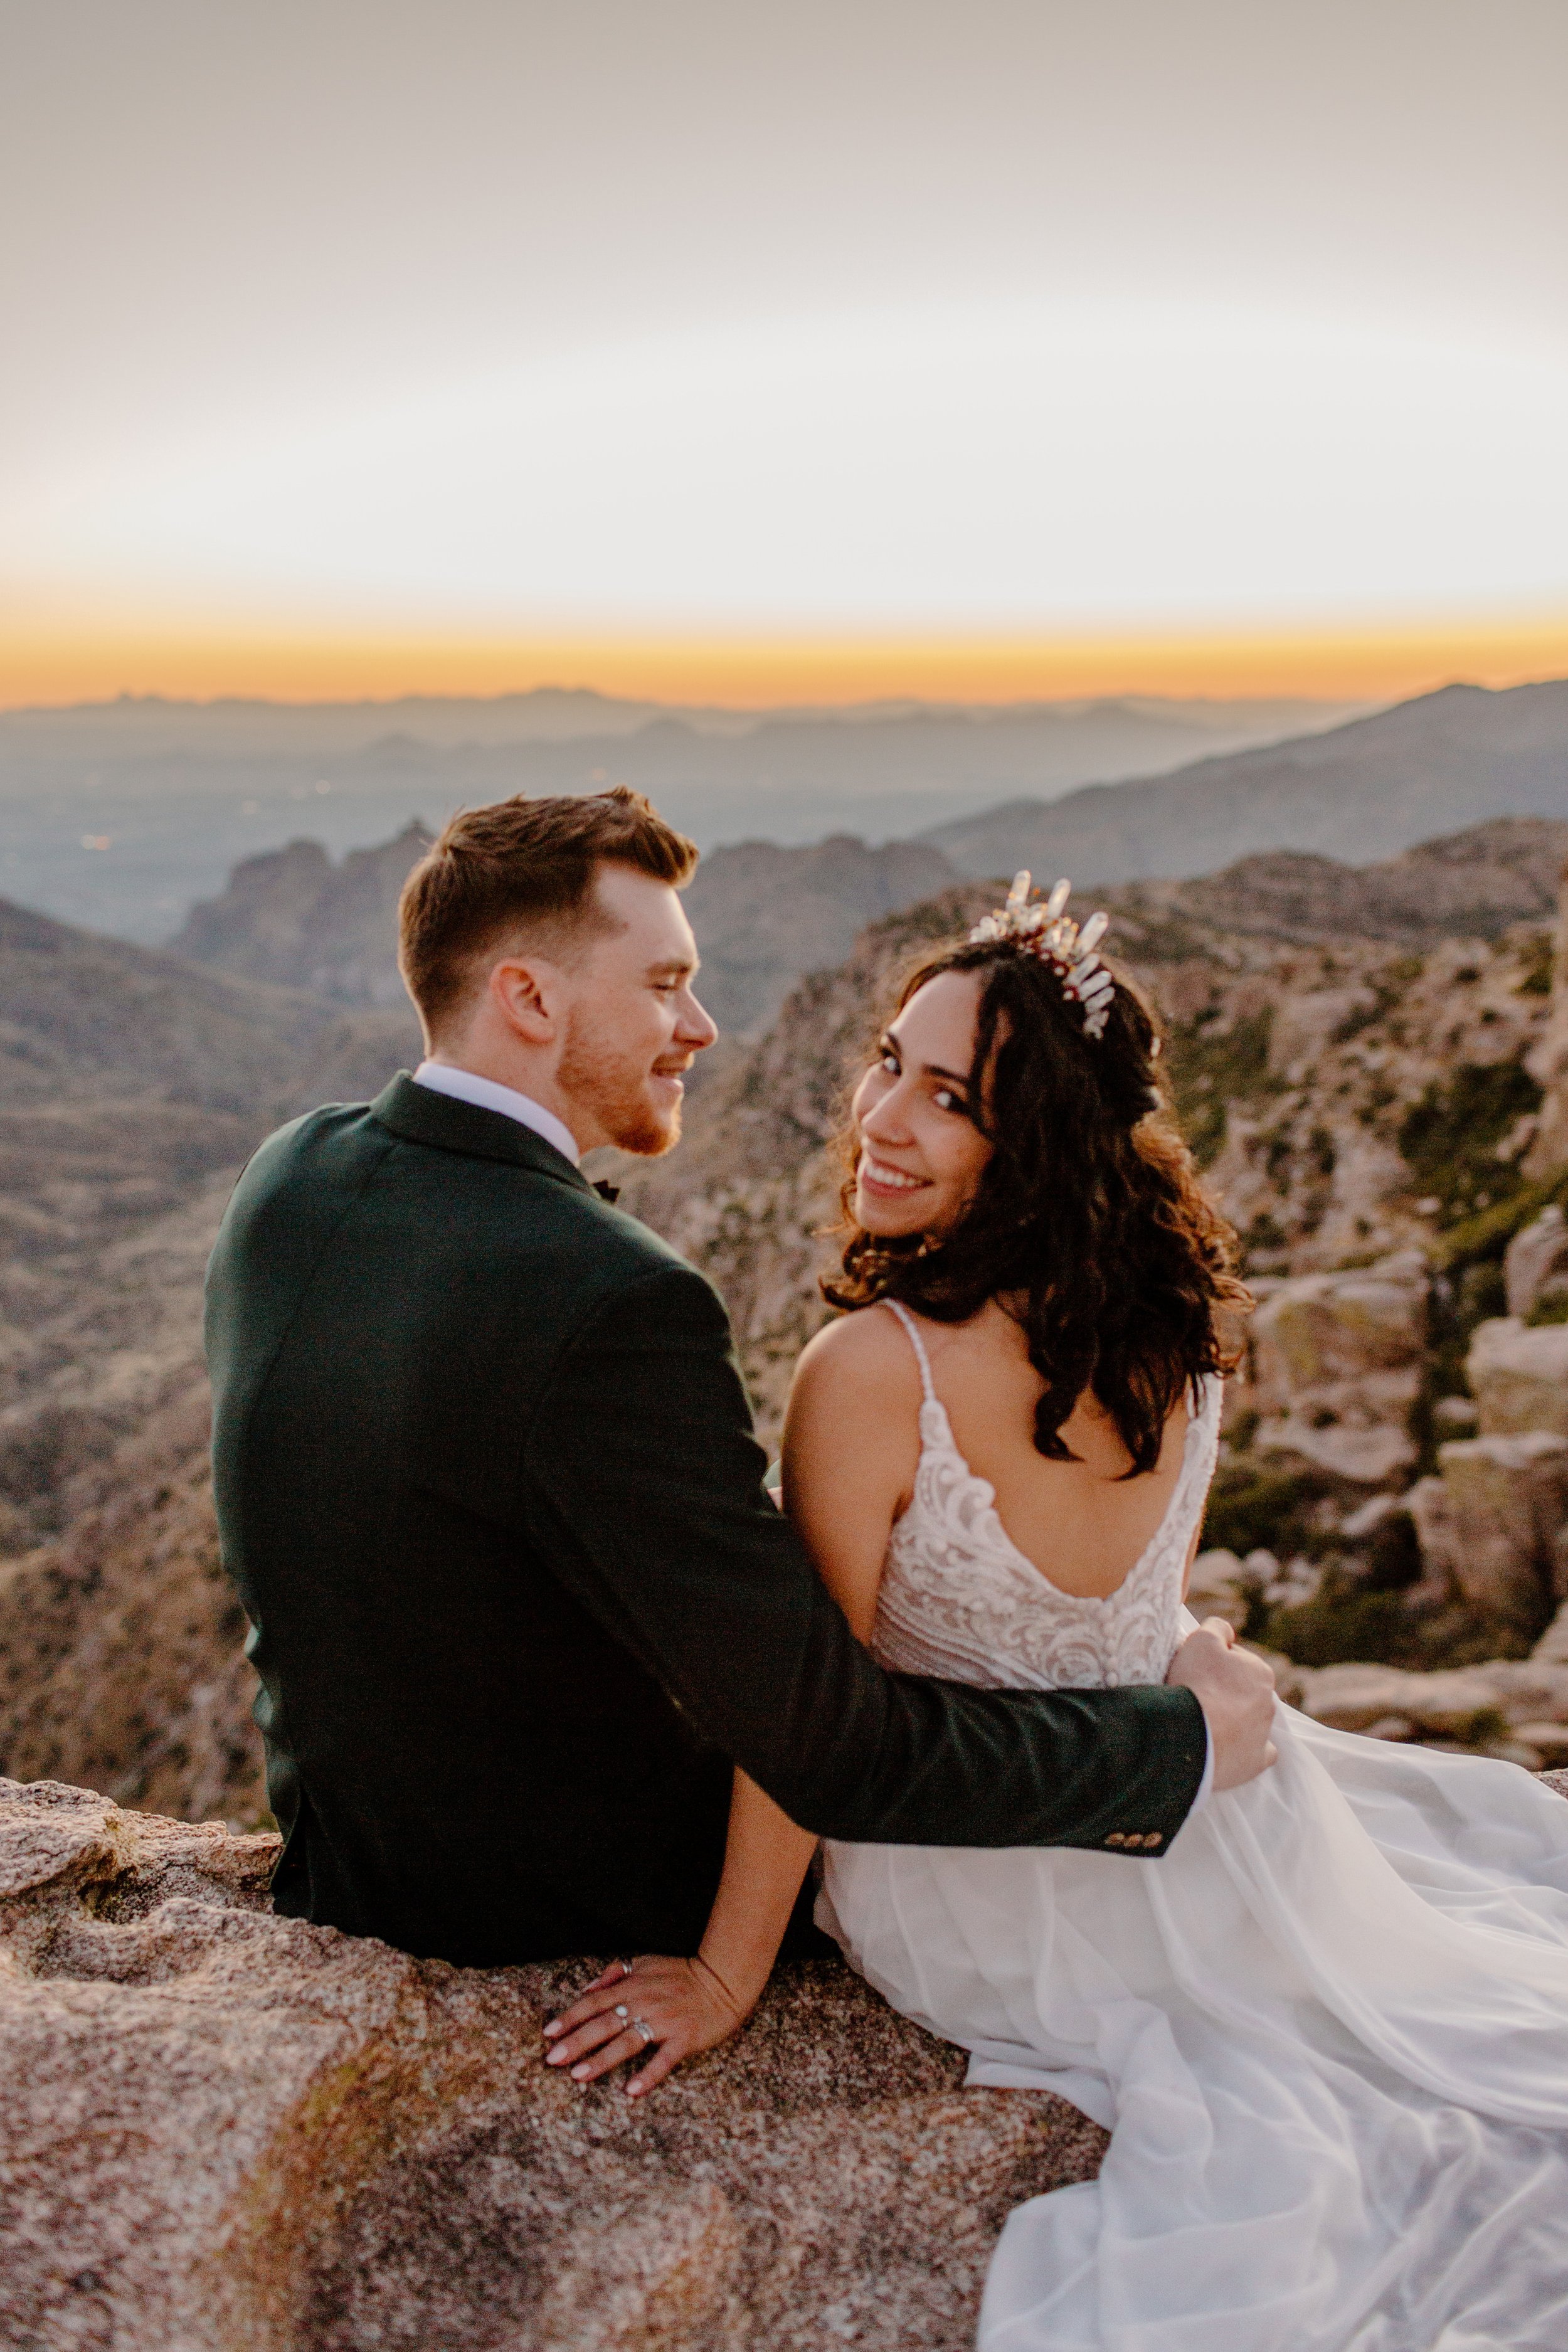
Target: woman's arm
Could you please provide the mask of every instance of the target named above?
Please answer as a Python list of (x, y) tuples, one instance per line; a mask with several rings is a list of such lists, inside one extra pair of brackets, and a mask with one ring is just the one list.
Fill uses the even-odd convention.
[(907, 1335), (889, 1312), (865, 1308), (826, 1328), (807, 1346), (797, 1365), (786, 1412), (783, 1446), (784, 1507), (861, 1644), (869, 1646), (889, 1535), (911, 1496), (920, 1452), (921, 1381)]
[[(581, 2000), (545, 2028), (551, 2065), (570, 2064), (573, 2079), (585, 2084), (658, 2045), (654, 2054), (627, 2085), (628, 2096), (640, 2096), (664, 2079), (684, 2058), (726, 2039), (750, 2014), (766, 1983), (817, 1840), (797, 1827), (738, 1769), (734, 1775), (723, 1875), (699, 1952), (692, 1959), (647, 1955), (605, 1972)], [(634, 2018), (651, 2029), (652, 2043), (633, 2029)]]
[[(767, 1981), (816, 1840), (794, 1822), (739, 1769), (734, 1776), (723, 1875), (699, 1952), (693, 1959), (646, 1956), (609, 1971), (546, 2030), (551, 2064), (570, 2066), (574, 2081), (589, 2082), (650, 2048), (631, 2024), (636, 2018), (651, 2029), (658, 2047), (627, 2087), (633, 2097), (653, 2088), (686, 2057), (726, 2039), (749, 2015)], [(919, 1451), (920, 1384), (907, 1340), (890, 1317), (869, 1315), (828, 1327), (804, 1352), (792, 1386), (784, 1442), (784, 1502), (826, 1584), (862, 1644), (869, 1642), (889, 1533), (910, 1490)]]

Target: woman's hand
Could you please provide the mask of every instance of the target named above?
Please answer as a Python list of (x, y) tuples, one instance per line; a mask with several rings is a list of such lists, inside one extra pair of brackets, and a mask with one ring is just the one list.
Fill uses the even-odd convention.
[(643, 1955), (631, 1963), (615, 1962), (574, 2004), (544, 2027), (550, 2065), (569, 2066), (573, 2081), (586, 2084), (624, 2063), (655, 2053), (626, 2087), (628, 2096), (639, 2097), (668, 2075), (684, 2058), (719, 2043), (737, 2031), (754, 2003), (738, 1999), (700, 1955), (689, 1958)]

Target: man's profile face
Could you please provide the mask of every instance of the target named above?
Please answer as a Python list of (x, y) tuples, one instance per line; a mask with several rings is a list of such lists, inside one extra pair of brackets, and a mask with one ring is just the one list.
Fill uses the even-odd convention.
[(698, 964), (696, 943), (676, 889), (631, 866), (606, 861), (599, 868), (595, 894), (599, 907), (617, 928), (595, 939), (573, 968), (564, 1045), (556, 1078), (562, 1090), (615, 1145), (651, 1156), (668, 1150), (679, 1138), (685, 1070), (717, 1036), (716, 1026), (691, 992)]

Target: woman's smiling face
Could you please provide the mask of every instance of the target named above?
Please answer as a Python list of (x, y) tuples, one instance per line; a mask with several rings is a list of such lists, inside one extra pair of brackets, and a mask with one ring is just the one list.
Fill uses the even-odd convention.
[(889, 1239), (919, 1234), (939, 1238), (953, 1229), (969, 1205), (994, 1150), (970, 1116), (969, 1081), (982, 982), (976, 972), (942, 972), (913, 995), (884, 1034), (877, 1058), (859, 1083), (852, 1105), (859, 1142), (853, 1213), (866, 1231)]

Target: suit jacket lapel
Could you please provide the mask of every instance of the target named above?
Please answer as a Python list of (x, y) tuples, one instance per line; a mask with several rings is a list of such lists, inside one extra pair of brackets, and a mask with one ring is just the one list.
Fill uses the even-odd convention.
[(518, 1165), (585, 1192), (595, 1190), (572, 1161), (542, 1137), (505, 1115), (421, 1087), (405, 1072), (399, 1072), (369, 1107), (378, 1122), (404, 1139), (470, 1156)]

